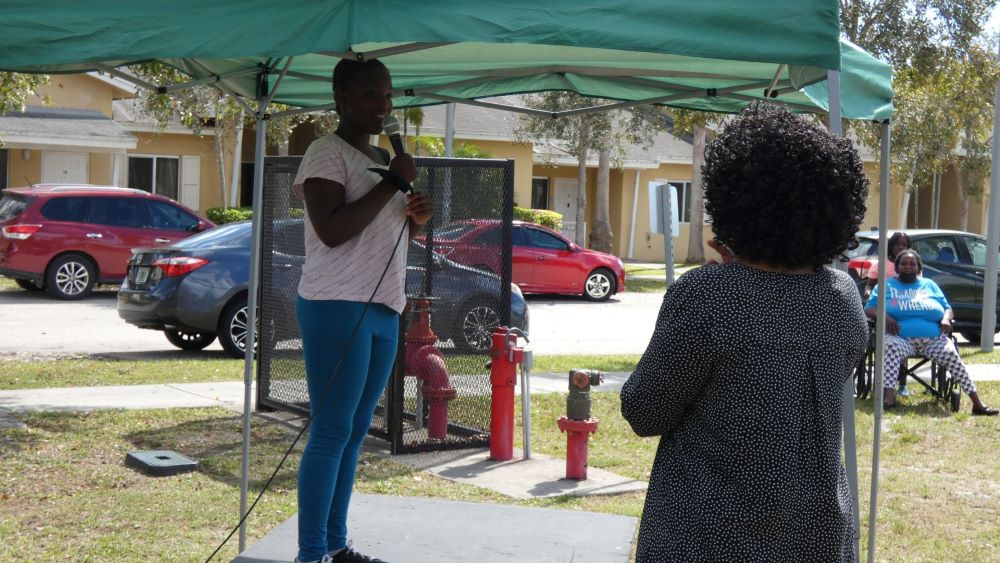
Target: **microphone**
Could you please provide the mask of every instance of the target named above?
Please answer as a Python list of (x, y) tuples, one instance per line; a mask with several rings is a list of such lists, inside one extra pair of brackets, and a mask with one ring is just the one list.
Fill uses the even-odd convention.
[(406, 153), (403, 143), (400, 136), (400, 125), (398, 119), (390, 115), (383, 120), (383, 130), (388, 137), (396, 156), (399, 156)]
[[(404, 146), (399, 133), (400, 127), (398, 120), (394, 117), (390, 115), (383, 120), (383, 131), (388, 137), (395, 153), (397, 157), (406, 153)], [(405, 194), (413, 193), (413, 187), (407, 182), (390, 170), (375, 167), (367, 169), (379, 175), (385, 180), (395, 184), (399, 191)]]

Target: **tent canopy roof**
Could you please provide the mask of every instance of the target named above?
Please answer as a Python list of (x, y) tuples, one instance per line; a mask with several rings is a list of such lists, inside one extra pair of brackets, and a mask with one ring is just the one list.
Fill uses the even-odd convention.
[(140, 4), (129, 0), (38, 0), (7, 5), (0, 27), (0, 68), (25, 72), (59, 73), (109, 69), (158, 59), (197, 79), (219, 79), (219, 85), (242, 97), (257, 98), (260, 71), (265, 68), (268, 91), (273, 90), (283, 69), (288, 69), (272, 99), (297, 107), (321, 107), (331, 104), (330, 73), (339, 58), (349, 56), (379, 57), (392, 71), (399, 108), (507, 94), (570, 89), (586, 96), (725, 112), (737, 111), (772, 88), (781, 100), (802, 111), (826, 111), (826, 69), (842, 69), (843, 117), (866, 119), (887, 117), (891, 109), (890, 68), (839, 39), (838, 2), (827, 0), (784, 0), (691, 2), (687, 0), (514, 0), (476, 3), (454, 0), (415, 3), (398, 0), (306, 0), (278, 5), (268, 0), (170, 0)]

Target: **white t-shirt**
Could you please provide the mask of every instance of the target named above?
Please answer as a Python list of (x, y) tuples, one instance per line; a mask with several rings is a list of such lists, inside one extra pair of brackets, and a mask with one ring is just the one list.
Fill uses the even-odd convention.
[[(405, 289), (406, 257), (409, 234), (408, 225), (393, 255), (391, 251), (407, 221), (405, 195), (397, 192), (375, 218), (362, 232), (345, 243), (332, 248), (325, 245), (316, 234), (309, 219), (305, 219), (305, 240), (306, 256), (298, 289), (299, 296), (311, 300), (339, 300), (367, 302), (384, 270), (385, 276), (373, 300), (401, 313), (406, 305)], [(310, 178), (321, 178), (334, 181), (344, 186), (346, 191), (346, 203), (352, 203), (365, 195), (381, 180), (380, 176), (367, 169), (371, 167), (387, 168), (374, 162), (366, 155), (335, 134), (329, 134), (313, 142), (308, 148), (293, 183), (293, 190), (301, 195), (304, 182)], [(393, 262), (386, 269), (391, 253)]]

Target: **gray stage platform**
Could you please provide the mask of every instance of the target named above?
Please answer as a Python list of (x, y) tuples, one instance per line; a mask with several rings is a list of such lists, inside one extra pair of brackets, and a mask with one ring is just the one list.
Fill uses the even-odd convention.
[[(493, 563), (527, 562), (532, 563), (627, 563), (637, 523), (637, 518), (577, 511), (519, 507), (421, 498), (354, 494), (348, 527), (356, 549), (363, 553), (384, 559), (390, 563), (453, 563), (460, 562)], [(232, 561), (236, 563), (290, 563), (296, 554), (297, 517), (292, 517)]]

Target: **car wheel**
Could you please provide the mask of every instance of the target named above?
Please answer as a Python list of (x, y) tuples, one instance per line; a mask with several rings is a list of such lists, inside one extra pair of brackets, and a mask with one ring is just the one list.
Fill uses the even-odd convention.
[(217, 333), (219, 341), (225, 351), (232, 357), (241, 358), (245, 357), (245, 344), (247, 336), (248, 314), (247, 297), (243, 295), (233, 300), (226, 306), (219, 320)]
[(203, 349), (212, 343), (216, 337), (216, 333), (168, 329), (164, 333), (168, 341), (177, 348), (190, 351), (198, 351)]
[(67, 254), (57, 258), (49, 265), (46, 275), (46, 289), (50, 295), (58, 299), (69, 300), (82, 299), (91, 293), (96, 281), (96, 268), (88, 258), (78, 254)]
[(35, 282), (25, 279), (16, 278), (15, 281), (22, 289), (29, 291), (36, 292), (44, 289), (35, 283)]
[(456, 346), (460, 351), (468, 353), (484, 353), (490, 349), (493, 330), (500, 325), (499, 308), (494, 300), (489, 299), (485, 300), (469, 300), (459, 310), (452, 338)]
[(605, 268), (600, 268), (590, 273), (585, 281), (583, 295), (588, 300), (598, 302), (606, 301), (615, 293), (616, 287), (616, 282), (614, 274)]

